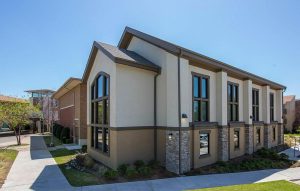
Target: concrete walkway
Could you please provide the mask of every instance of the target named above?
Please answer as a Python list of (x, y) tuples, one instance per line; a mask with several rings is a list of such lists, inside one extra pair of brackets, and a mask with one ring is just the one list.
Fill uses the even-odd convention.
[(56, 190), (73, 190), (60, 170), (56, 163), (47, 149), (42, 137), (40, 136), (30, 136), (30, 144), (27, 148), (20, 151), (19, 152), (15, 161), (13, 165), (1, 190), (9, 191), (12, 190), (16, 191), (21, 190), (47, 190), (51, 191)]
[(277, 169), (257, 171), (237, 173), (223, 174), (207, 175), (183, 177), (143, 181), (134, 182), (99, 185), (80, 187), (71, 187), (64, 176), (59, 169), (51, 155), (47, 149), (41, 136), (31, 136), (30, 141), (31, 145), (27, 149), (20, 151), (1, 190), (8, 191), (12, 190), (16, 191), (20, 190), (51, 191), (61, 190), (66, 191), (72, 190), (77, 191), (139, 191), (177, 191), (201, 188), (243, 184), (281, 180), (290, 180), (300, 184), (300, 168), (294, 168), (282, 170), (277, 170)]

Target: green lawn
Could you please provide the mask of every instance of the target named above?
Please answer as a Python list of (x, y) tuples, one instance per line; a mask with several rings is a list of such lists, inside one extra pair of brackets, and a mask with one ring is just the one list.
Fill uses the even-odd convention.
[(70, 184), (73, 186), (83, 186), (99, 184), (102, 182), (94, 175), (89, 173), (83, 172), (81, 172), (72, 168), (71, 169), (67, 169), (65, 168), (65, 164), (73, 158), (71, 157), (74, 157), (76, 153), (76, 151), (70, 151), (66, 149), (57, 149), (59, 150), (51, 151), (50, 152), (54, 159), (65, 176)]
[(0, 149), (0, 188), (4, 182), (9, 171), (18, 153), (18, 151), (10, 149)]
[(195, 191), (298, 191), (300, 190), (300, 186), (296, 184), (288, 182), (289, 181), (273, 181), (275, 182), (271, 182), (252, 184), (239, 185), (231, 186), (219, 187), (202, 189), (192, 190)]
[[(53, 135), (53, 140), (54, 146), (58, 146), (63, 144), (62, 143), (59, 139), (54, 136)], [(43, 136), (44, 140), (47, 146), (48, 145), (51, 143), (51, 136), (49, 135), (50, 136), (46, 135), (48, 136)]]

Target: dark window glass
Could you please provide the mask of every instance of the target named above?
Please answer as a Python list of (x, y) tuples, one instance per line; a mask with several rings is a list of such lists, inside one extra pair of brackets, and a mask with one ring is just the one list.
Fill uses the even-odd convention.
[(209, 154), (209, 133), (201, 133), (199, 134), (200, 138), (200, 156)]
[(234, 131), (234, 148), (237, 149), (239, 148), (239, 142), (240, 138), (239, 135), (239, 131)]
[(274, 94), (272, 93), (270, 93), (270, 121), (274, 121)]
[(277, 128), (273, 127), (273, 141), (277, 140), (276, 139), (276, 129)]
[(259, 90), (253, 89), (252, 92), (252, 116), (253, 121), (259, 121)]
[(194, 101), (193, 104), (194, 109), (193, 107), (193, 113), (194, 121), (199, 121), (199, 101)]
[(94, 140), (95, 135), (95, 133), (94, 135), (95, 131), (94, 133), (95, 129), (92, 125), (91, 128), (91, 146), (94, 147), (94, 143), (95, 139)]
[(197, 76), (193, 76), (193, 121), (197, 122), (202, 121), (209, 121), (209, 80), (207, 77)]
[(94, 118), (95, 118), (94, 113), (95, 115), (94, 110), (94, 104), (92, 101), (91, 106), (91, 123), (94, 124), (95, 123)]
[(194, 85), (193, 89), (194, 88), (193, 92), (194, 90), (194, 97), (199, 98), (200, 97), (199, 94), (199, 77), (194, 76), (193, 79), (194, 83), (193, 81)]
[(98, 126), (97, 131), (97, 148), (101, 150), (102, 150), (103, 144), (103, 131), (101, 127), (99, 128)]
[(97, 115), (97, 122), (98, 124), (102, 124), (103, 120), (103, 102), (101, 101), (98, 102)]
[(108, 124), (109, 122), (109, 101), (107, 100), (104, 101), (105, 105), (105, 109), (104, 112), (105, 110), (104, 115), (104, 124)]
[(105, 91), (104, 95), (107, 96), (109, 95), (109, 80), (106, 76), (105, 79)]
[(109, 132), (108, 128), (104, 128), (104, 133), (105, 131), (104, 136), (105, 134), (104, 140), (105, 138), (104, 143), (104, 152), (109, 152)]
[(201, 104), (201, 121), (208, 121), (208, 112), (207, 114), (208, 110), (208, 102), (204, 101), (202, 101)]
[(256, 131), (256, 143), (259, 144), (260, 144), (261, 140), (260, 141), (261, 133), (260, 129), (259, 127)]
[(98, 92), (97, 98), (98, 96), (98, 98), (103, 96), (103, 76), (102, 75), (98, 77), (98, 88), (97, 86)]
[(208, 89), (208, 79), (204, 78), (202, 78), (201, 82), (202, 80), (201, 89), (201, 97), (204, 98), (208, 98), (208, 91), (207, 93)]
[(94, 96), (95, 92), (94, 89), (95, 91), (95, 85), (92, 85), (91, 90), (91, 99), (93, 100), (95, 98), (95, 94)]

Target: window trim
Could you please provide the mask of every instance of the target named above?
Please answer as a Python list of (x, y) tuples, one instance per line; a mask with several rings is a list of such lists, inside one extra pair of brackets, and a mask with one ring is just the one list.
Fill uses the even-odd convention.
[[(260, 101), (259, 99), (260, 93), (259, 89), (253, 88), (252, 89), (252, 121), (254, 122), (258, 122), (260, 119), (260, 115), (259, 117), (260, 110), (259, 105)], [(254, 98), (254, 100), (258, 103), (253, 103), (253, 98), (254, 94), (253, 94), (254, 92), (257, 93), (258, 100), (256, 100), (256, 94)], [(254, 116), (255, 110), (253, 109), (258, 109), (258, 111), (257, 116)]]
[[(199, 123), (206, 122), (210, 122), (210, 76), (193, 72), (192, 73), (192, 121), (195, 122)], [(207, 119), (206, 121), (202, 121), (201, 118), (201, 102), (207, 102)], [(195, 98), (194, 95), (194, 77), (198, 77), (200, 79), (199, 82), (199, 98)], [(195, 121), (194, 114), (194, 101), (198, 101), (200, 102), (199, 109), (199, 120), (197, 121)], [(207, 98), (202, 98), (202, 78), (207, 79)]]
[[(227, 111), (228, 113), (228, 107), (229, 109), (231, 105), (233, 105), (237, 106), (237, 110), (236, 117), (237, 120), (232, 120), (230, 119), (234, 116), (232, 116), (232, 113), (230, 113), (230, 118), (228, 114), (227, 114), (227, 118), (228, 122), (238, 122), (239, 120), (239, 102), (240, 98), (239, 100), (240, 95), (239, 88), (239, 84), (237, 83), (232, 82), (228, 81), (227, 84)], [(230, 101), (230, 98), (228, 92), (228, 86), (232, 86), (232, 87), (236, 86), (238, 91), (237, 92), (237, 102), (233, 101)]]
[[(90, 118), (91, 125), (90, 123), (91, 129), (92, 131), (94, 128), (94, 143), (93, 145), (91, 141), (91, 147), (95, 150), (109, 156), (110, 154), (110, 128), (109, 130), (110, 124), (110, 75), (106, 73), (101, 71), (95, 77), (90, 87), (95, 89), (93, 90), (91, 88), (90, 92), (92, 92), (93, 91), (94, 95), (94, 99), (93, 100), (91, 95), (89, 99), (90, 99), (91, 115), (92, 115), (94, 120), (92, 122), (92, 116)], [(103, 106), (103, 110), (102, 121), (100, 125), (98, 122), (98, 114), (97, 110), (99, 101), (100, 102), (102, 102)], [(101, 76), (105, 77), (102, 82), (103, 95), (102, 97), (98, 97), (98, 78)], [(102, 144), (101, 149), (97, 148), (98, 144), (98, 129), (101, 128), (102, 130)], [(106, 139), (106, 134), (105, 129), (107, 129), (108, 138), (108, 142), (107, 149), (105, 149)], [(104, 124), (104, 122), (105, 116), (107, 111), (108, 113), (107, 124)], [(104, 107), (108, 107), (105, 109), (104, 111)], [(106, 92), (106, 95), (103, 94)], [(107, 81), (104, 80), (105, 78)], [(91, 135), (89, 136), (92, 136), (92, 132)], [(108, 90), (108, 92), (105, 91)], [(94, 105), (94, 107), (91, 106)], [(106, 103), (108, 104), (103, 104)]]

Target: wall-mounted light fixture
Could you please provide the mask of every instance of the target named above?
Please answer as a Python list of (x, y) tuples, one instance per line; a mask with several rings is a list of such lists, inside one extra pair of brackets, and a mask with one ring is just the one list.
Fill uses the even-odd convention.
[(253, 118), (251, 114), (250, 117), (251, 120)]
[(173, 136), (173, 133), (169, 133), (168, 135), (168, 139), (171, 140), (172, 140)]
[(183, 119), (187, 119), (187, 117), (188, 119), (187, 114), (183, 113), (182, 116)]

